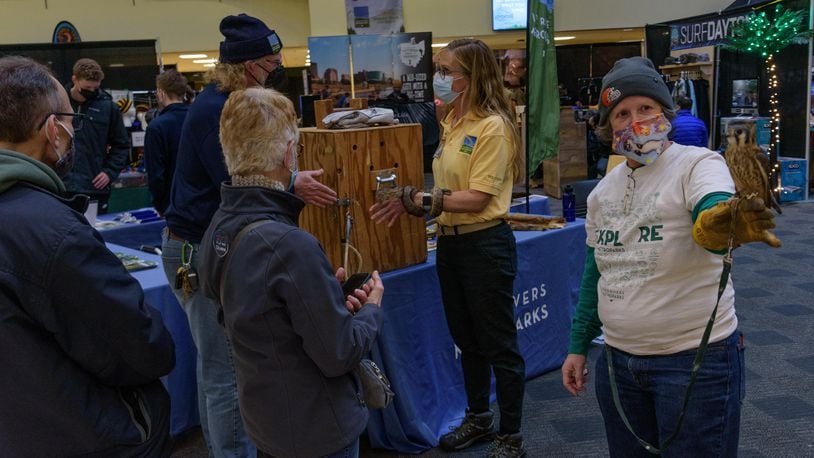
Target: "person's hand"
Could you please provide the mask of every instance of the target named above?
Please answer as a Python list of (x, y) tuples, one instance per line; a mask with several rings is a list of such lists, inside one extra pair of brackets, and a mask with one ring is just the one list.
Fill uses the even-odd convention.
[(100, 172), (92, 181), (92, 185), (97, 189), (102, 189), (106, 187), (111, 181), (109, 176), (104, 172)]
[(383, 202), (377, 203), (370, 207), (369, 212), (373, 221), (378, 224), (387, 224), (388, 227), (392, 227), (399, 216), (405, 212), (405, 208), (400, 199), (391, 199)]
[[(764, 201), (758, 197), (749, 197), (747, 198), (734, 198), (724, 202), (720, 202), (715, 206), (704, 211), (699, 215), (693, 227), (693, 238), (700, 245), (708, 249), (717, 250), (727, 248), (730, 228), (734, 228), (734, 246), (752, 242), (764, 242), (773, 247), (780, 247), (782, 242), (769, 230), (775, 227), (773, 214), (765, 205)], [(733, 222), (732, 205), (736, 205)]]
[(337, 193), (327, 186), (319, 182), (316, 178), (323, 174), (323, 169), (318, 170), (309, 170), (300, 171), (295, 179), (294, 191), (296, 195), (303, 199), (308, 204), (322, 208), (335, 203), (337, 199)]
[(562, 366), (562, 376), (563, 384), (566, 390), (575, 396), (584, 391), (588, 372), (586, 365), (586, 356), (577, 354), (569, 354)]
[[(365, 286), (364, 284), (364, 288), (370, 288), (366, 295), (365, 303), (370, 303), (380, 307), (384, 292), (384, 286), (378, 272), (374, 270), (371, 275), (371, 278)], [(356, 292), (361, 291), (357, 289)]]

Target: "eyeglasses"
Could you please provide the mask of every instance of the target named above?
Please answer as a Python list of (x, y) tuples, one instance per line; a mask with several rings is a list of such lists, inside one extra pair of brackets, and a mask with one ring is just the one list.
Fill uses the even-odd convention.
[(461, 74), (462, 73), (460, 70), (456, 70), (446, 69), (440, 66), (436, 66), (435, 70), (442, 78), (446, 78), (446, 76), (455, 73)]
[(81, 130), (84, 124), (84, 120), (86, 117), (86, 115), (82, 113), (72, 113), (55, 112), (47, 115), (39, 125), (37, 128), (37, 130), (41, 129), (45, 124), (51, 115), (60, 116), (67, 116), (72, 117), (72, 123), (74, 132), (77, 132)]

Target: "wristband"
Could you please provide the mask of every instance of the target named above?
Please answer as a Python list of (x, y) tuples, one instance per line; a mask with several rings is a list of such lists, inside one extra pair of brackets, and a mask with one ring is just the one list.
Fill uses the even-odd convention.
[(408, 213), (415, 216), (423, 217), (425, 213), (424, 209), (415, 205), (414, 200), (414, 196), (419, 191), (411, 186), (405, 186), (401, 192), (401, 201), (403, 206)]

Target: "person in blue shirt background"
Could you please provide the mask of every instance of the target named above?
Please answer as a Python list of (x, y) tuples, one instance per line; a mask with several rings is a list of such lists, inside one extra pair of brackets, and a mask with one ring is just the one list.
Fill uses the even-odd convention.
[(708, 147), (708, 130), (704, 122), (691, 114), (693, 101), (686, 97), (680, 97), (675, 101), (679, 109), (675, 118), (671, 121), (673, 128), (672, 135), (672, 140), (679, 144), (689, 146)]
[(161, 108), (160, 115), (150, 122), (146, 130), (144, 155), (148, 179), (148, 184), (152, 197), (152, 203), (157, 212), (163, 216), (169, 206), (170, 190), (175, 169), (175, 162), (183, 124), (189, 107), (184, 101), (188, 88), (186, 78), (175, 70), (171, 69), (160, 74), (156, 79), (156, 95), (159, 107)]

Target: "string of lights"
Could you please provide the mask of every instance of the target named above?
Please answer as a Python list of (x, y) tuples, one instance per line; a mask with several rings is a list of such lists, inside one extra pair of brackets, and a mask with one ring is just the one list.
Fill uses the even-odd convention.
[(770, 18), (765, 10), (758, 12), (753, 12), (744, 20), (734, 25), (732, 37), (728, 41), (727, 47), (739, 52), (757, 54), (763, 57), (768, 75), (768, 85), (770, 96), (770, 145), (767, 153), (769, 160), (769, 178), (774, 187), (775, 192), (779, 193), (782, 188), (779, 178), (779, 165), (777, 159), (779, 155), (781, 123), (778, 95), (778, 84), (777, 69), (773, 56), (791, 44), (806, 44), (812, 33), (808, 28), (807, 12), (803, 10), (793, 10), (785, 9), (779, 4), (775, 7), (773, 16)]

